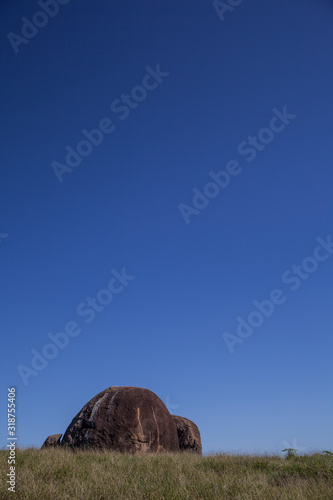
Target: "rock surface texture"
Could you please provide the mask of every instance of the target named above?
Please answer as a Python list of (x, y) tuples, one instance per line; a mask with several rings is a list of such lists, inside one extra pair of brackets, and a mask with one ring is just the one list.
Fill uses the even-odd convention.
[(60, 446), (60, 442), (62, 434), (55, 434), (47, 437), (42, 446), (42, 448)]
[(198, 428), (196, 424), (190, 420), (183, 417), (172, 415), (173, 418), (176, 424), (177, 428), (179, 446), (180, 450), (191, 451), (202, 454), (201, 436)]
[(133, 453), (138, 452), (185, 451), (202, 452), (201, 439), (198, 427), (191, 421), (183, 417), (171, 415), (161, 399), (150, 390), (131, 386), (112, 386), (98, 394), (87, 403), (74, 418), (68, 427), (62, 440), (61, 439), (62, 434), (51, 435), (45, 441), (42, 448), (59, 446), (84, 447), (110, 450)]
[(101, 449), (110, 449), (124, 452), (148, 452), (175, 451), (179, 450), (178, 436), (176, 422), (162, 401), (151, 390), (135, 387), (126, 386), (122, 387), (114, 386), (101, 392), (88, 402), (74, 418), (66, 431), (61, 444), (73, 447), (91, 447)]

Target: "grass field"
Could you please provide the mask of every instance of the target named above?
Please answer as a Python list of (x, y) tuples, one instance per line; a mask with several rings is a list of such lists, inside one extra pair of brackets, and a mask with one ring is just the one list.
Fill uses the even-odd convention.
[(47, 500), (80, 499), (84, 500), (121, 499), (125, 500), (144, 499), (251, 499), (255, 500), (302, 499), (325, 500), (333, 499), (333, 456), (316, 454), (287, 459), (268, 455), (261, 456), (216, 454), (202, 457), (186, 453), (150, 455), (125, 455), (116, 453), (92, 451), (82, 451), (74, 452), (64, 449), (50, 449), (40, 450), (31, 448), (24, 450), (16, 449), (16, 493), (8, 492), (5, 478), (8, 471), (8, 451), (0, 450), (1, 476), (0, 499), (9, 498)]

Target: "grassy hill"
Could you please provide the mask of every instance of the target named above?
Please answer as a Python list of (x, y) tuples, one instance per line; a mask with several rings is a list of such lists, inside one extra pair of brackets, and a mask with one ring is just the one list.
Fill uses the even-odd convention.
[[(150, 455), (125, 455), (111, 452), (83, 451), (73, 452), (62, 448), (39, 450), (31, 448), (24, 450), (16, 449), (16, 494), (7, 491), (7, 482), (2, 480), (0, 488), (0, 499), (11, 498), (45, 500), (80, 499), (84, 500), (121, 499), (125, 500), (144, 499), (237, 499), (256, 500), (301, 499), (326, 500), (333, 499), (333, 456), (316, 454), (285, 459), (278, 456), (264, 456), (216, 454), (202, 457), (187, 453)], [(8, 451), (0, 450), (1, 477), (5, 478), (8, 471)]]

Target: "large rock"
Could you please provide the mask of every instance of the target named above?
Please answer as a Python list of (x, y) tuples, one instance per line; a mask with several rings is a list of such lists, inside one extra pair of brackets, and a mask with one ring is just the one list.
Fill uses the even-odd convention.
[(128, 386), (122, 387), (113, 386), (101, 392), (88, 402), (75, 417), (67, 429), (61, 444), (73, 447), (91, 447), (101, 449), (108, 449), (131, 452), (144, 452), (179, 451), (178, 437), (176, 423), (163, 402), (151, 390)]
[(53, 447), (60, 446), (60, 442), (62, 434), (55, 434), (47, 437), (42, 446), (42, 448)]
[(178, 437), (179, 445), (180, 450), (192, 451), (197, 453), (202, 454), (201, 436), (198, 428), (196, 424), (190, 420), (183, 417), (173, 415), (173, 418), (176, 424), (177, 428)]

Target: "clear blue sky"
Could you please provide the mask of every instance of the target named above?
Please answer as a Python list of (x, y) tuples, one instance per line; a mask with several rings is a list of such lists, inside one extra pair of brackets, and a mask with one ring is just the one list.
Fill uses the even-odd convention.
[[(196, 422), (201, 432), (204, 451), (275, 452), (294, 442), (305, 451), (333, 449), (332, 422), (332, 278), (333, 256), (329, 241), (333, 237), (332, 104), (333, 4), (328, 0), (246, 0), (218, 15), (212, 1), (68, 1), (52, 16), (36, 14), (42, 8), (34, 1), (1, 2), (2, 109), (1, 138), (2, 145), (0, 234), (2, 359), (1, 376), (2, 443), (6, 437), (6, 387), (17, 387), (18, 445), (40, 446), (49, 434), (63, 433), (73, 417), (90, 398), (111, 385), (129, 385), (150, 388), (176, 413)], [(32, 369), (33, 348), (40, 354), (52, 335), (62, 332), (69, 321), (77, 324), (75, 335), (42, 370), (20, 377), (18, 366)], [(253, 302), (268, 299), (272, 293), (282, 303), (266, 306), (269, 318), (257, 313), (249, 317), (262, 326), (243, 328), (238, 336), (236, 326), (256, 309)], [(66, 163), (66, 145), (87, 154), (75, 168)], [(218, 188), (209, 174), (233, 168), (227, 187)], [(91, 145), (81, 131), (95, 129), (101, 125), (109, 132), (89, 137), (100, 145)], [(112, 278), (124, 268), (133, 278), (125, 285)], [(33, 32), (21, 17), (45, 26)], [(86, 301), (97, 297), (110, 304), (89, 306)], [(194, 195), (194, 187), (202, 193), (219, 194), (209, 199)], [(60, 162), (67, 171), (58, 176)], [(113, 293), (100, 292), (110, 284)], [(185, 204), (190, 216), (181, 215)]]

